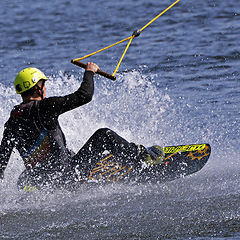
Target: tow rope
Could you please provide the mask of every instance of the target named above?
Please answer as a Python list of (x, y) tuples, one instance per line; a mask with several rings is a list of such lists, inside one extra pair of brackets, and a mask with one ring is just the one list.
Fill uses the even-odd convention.
[(134, 38), (139, 36), (144, 29), (146, 28), (175, 5), (181, 0), (177, 0), (158, 15), (141, 28), (133, 32), (133, 34), (129, 37), (117, 42), (99, 50), (92, 53), (86, 55), (80, 58), (75, 59), (71, 60), (71, 63), (83, 68), (86, 68), (86, 64), (85, 64), (81, 62), (80, 61), (91, 56), (103, 51), (119, 44), (128, 40), (130, 40), (129, 41), (118, 63), (112, 75), (108, 73), (98, 70), (97, 73), (98, 74), (112, 80), (116, 80), (116, 79), (115, 75), (131, 43)]

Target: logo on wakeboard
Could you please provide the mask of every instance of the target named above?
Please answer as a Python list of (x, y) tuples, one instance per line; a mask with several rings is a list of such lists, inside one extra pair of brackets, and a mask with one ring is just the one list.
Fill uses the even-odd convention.
[(194, 151), (203, 150), (206, 146), (206, 144), (197, 144), (193, 145), (186, 145), (178, 146), (164, 147), (163, 149), (165, 154), (166, 153), (172, 153), (181, 152), (179, 151), (184, 152), (190, 152)]

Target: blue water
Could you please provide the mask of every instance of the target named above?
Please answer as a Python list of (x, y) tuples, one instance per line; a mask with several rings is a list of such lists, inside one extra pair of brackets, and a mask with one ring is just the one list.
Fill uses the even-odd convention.
[[(208, 163), (201, 171), (189, 177), (163, 184), (118, 184), (91, 187), (84, 186), (74, 193), (65, 191), (24, 193), (16, 190), (16, 181), (24, 167), (17, 152), (13, 154), (6, 172), (4, 181), (0, 183), (0, 239), (202, 239), (240, 239), (240, 152), (239, 148), (240, 126), (240, 47), (239, 43), (240, 29), (240, 6), (238, 0), (219, 1), (211, 0), (193, 1), (182, 1), (145, 29), (139, 37), (134, 39), (121, 65), (115, 82), (98, 76), (95, 77), (96, 88), (93, 101), (87, 105), (61, 116), (60, 122), (65, 133), (69, 147), (77, 151), (98, 127), (110, 127), (128, 140), (148, 146), (153, 144), (168, 145), (209, 142), (212, 147), (212, 154)], [(3, 126), (12, 107), (22, 100), (15, 94), (12, 84), (17, 73), (25, 67), (34, 66), (44, 71), (49, 78), (47, 85), (48, 96), (67, 94), (77, 89), (83, 75), (83, 70), (71, 64), (71, 59), (80, 57), (130, 36), (134, 30), (142, 27), (174, 1), (156, 1), (152, 0), (120, 1), (81, 1), (73, 0), (45, 1), (15, 0), (1, 1), (0, 14), (0, 94), (0, 134), (2, 138)], [(126, 46), (126, 42), (83, 61), (94, 61), (105, 71), (113, 73), (119, 59)]]

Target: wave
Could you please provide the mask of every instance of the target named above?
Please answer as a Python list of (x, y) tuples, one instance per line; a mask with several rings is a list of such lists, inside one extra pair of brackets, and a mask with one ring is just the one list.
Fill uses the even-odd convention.
[[(65, 132), (68, 146), (76, 152), (98, 128), (105, 127), (109, 127), (128, 140), (136, 143), (140, 143), (149, 146), (154, 144), (167, 145), (209, 142), (214, 146), (212, 155), (208, 164), (198, 173), (191, 177), (194, 183), (193, 186), (195, 193), (195, 197), (204, 193), (206, 197), (212, 195), (212, 189), (219, 187), (213, 194), (219, 194), (221, 188), (226, 187), (225, 192), (229, 191), (230, 186), (233, 192), (238, 190), (239, 181), (236, 177), (236, 169), (240, 168), (239, 164), (235, 160), (240, 156), (237, 151), (234, 153), (235, 148), (226, 149), (222, 148), (220, 142), (226, 138), (226, 132), (219, 133), (216, 128), (208, 118), (199, 116), (201, 121), (196, 118), (191, 118), (191, 111), (199, 111), (198, 107), (187, 102), (187, 99), (173, 98), (170, 94), (167, 89), (162, 87), (157, 80), (159, 76), (156, 74), (143, 74), (141, 71), (134, 70), (120, 74), (116, 82), (114, 82), (95, 76), (95, 93), (92, 102), (86, 105), (62, 115), (59, 120), (63, 130)], [(98, 187), (88, 190), (92, 194), (84, 193), (88, 187), (83, 186), (77, 194), (63, 191), (52, 193), (29, 193), (19, 192), (16, 187), (16, 182), (19, 175), (24, 168), (20, 158), (16, 151), (12, 156), (7, 168), (4, 181), (0, 183), (1, 205), (0, 212), (19, 209), (44, 207), (45, 208), (54, 208), (56, 197), (59, 205), (67, 202), (83, 200), (94, 193), (90, 191), (100, 191), (97, 196), (101, 198), (103, 194), (109, 191), (109, 187), (98, 190)], [(82, 74), (78, 75), (60, 71), (58, 74), (50, 76), (46, 84), (47, 92), (47, 96), (58, 96), (68, 94), (77, 90), (82, 79)], [(0, 84), (1, 100), (2, 104), (0, 108), (0, 112), (1, 136), (2, 136), (4, 122), (8, 119), (9, 113), (13, 106), (19, 103), (21, 100), (19, 96), (15, 94), (14, 88)], [(182, 193), (186, 192), (184, 185), (192, 180), (177, 180), (180, 184)], [(126, 189), (131, 193), (137, 187), (129, 185)], [(147, 185), (141, 185), (139, 191), (145, 191)], [(231, 186), (228, 182), (230, 178), (237, 184)], [(115, 187), (119, 193), (121, 187)], [(161, 185), (160, 189), (170, 184)], [(153, 185), (149, 188), (160, 188)], [(110, 192), (114, 195), (114, 188)], [(223, 179), (222, 183), (217, 182)]]

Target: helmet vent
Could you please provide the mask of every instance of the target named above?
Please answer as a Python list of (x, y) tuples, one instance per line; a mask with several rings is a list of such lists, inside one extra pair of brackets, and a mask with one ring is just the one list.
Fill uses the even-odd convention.
[(16, 90), (17, 92), (21, 92), (22, 90), (21, 85), (19, 84), (16, 85)]

